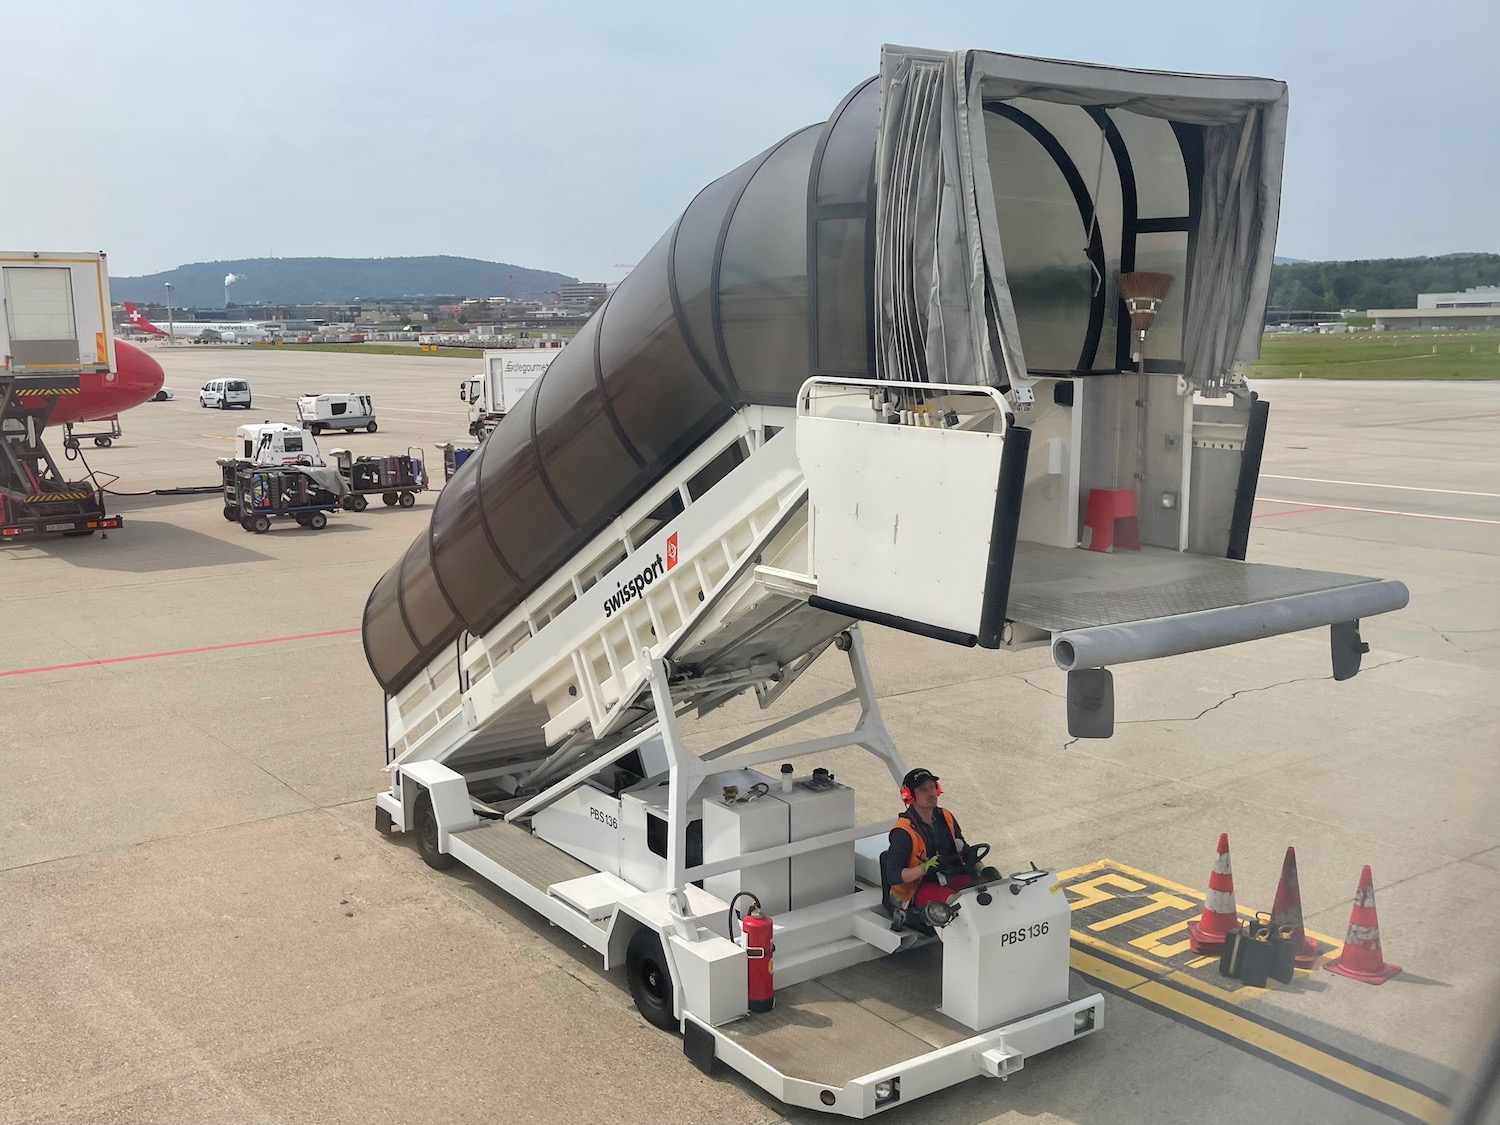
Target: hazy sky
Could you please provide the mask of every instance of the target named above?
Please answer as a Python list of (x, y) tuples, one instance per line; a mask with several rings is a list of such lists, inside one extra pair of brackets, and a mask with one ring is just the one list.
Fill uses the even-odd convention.
[(260, 257), (458, 254), (615, 282), (652, 245), (701, 186), (803, 125), (825, 119), (846, 92), (877, 70), (880, 44), (986, 49), (1138, 67), (1276, 77), (1291, 85), (1291, 116), (1278, 253), (1311, 260), (1500, 250), (1500, 5), (1490, 0), (1257, 4), (1001, 2), (573, 3), (163, 0), (0, 0), (9, 113), (0, 135), (0, 248), (107, 250), (116, 276), (145, 274), (193, 261)]

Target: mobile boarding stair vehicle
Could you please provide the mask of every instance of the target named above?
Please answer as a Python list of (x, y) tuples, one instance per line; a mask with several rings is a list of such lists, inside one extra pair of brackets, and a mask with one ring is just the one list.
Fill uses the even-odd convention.
[[(1239, 375), (1256, 350), (1274, 243), (1287, 91), (1278, 81), (1148, 73), (992, 54), (885, 48), (880, 75), (849, 94), (827, 123), (800, 131), (706, 188), (443, 489), (424, 532), (373, 588), (363, 616), (365, 656), (385, 692), (389, 788), (375, 799), (378, 829), (411, 833), (432, 867), (463, 863), (625, 971), (642, 1016), (681, 1033), (684, 1053), (703, 1070), (727, 1064), (786, 1103), (861, 1118), (979, 1075), (1006, 1077), (1038, 1055), (1102, 1028), (1101, 996), (1069, 993), (1067, 900), (1044, 863), (963, 892), (915, 926), (884, 911), (879, 860), (891, 822), (857, 823), (854, 792), (827, 768), (835, 755), (863, 748), (899, 780), (908, 764), (884, 727), (860, 632), (865, 621), (964, 646), (1019, 649), (1045, 645), (1067, 680), (1067, 726), (1076, 737), (1108, 737), (1114, 720), (1110, 666), (1328, 625), (1335, 680), (1359, 671), (1359, 620), (1406, 604), (1401, 583), (1244, 561), (1267, 412)], [(850, 666), (853, 688), (708, 748), (690, 722), (745, 694), (769, 708), (830, 648)], [(840, 734), (796, 732), (842, 707), (858, 715)]]

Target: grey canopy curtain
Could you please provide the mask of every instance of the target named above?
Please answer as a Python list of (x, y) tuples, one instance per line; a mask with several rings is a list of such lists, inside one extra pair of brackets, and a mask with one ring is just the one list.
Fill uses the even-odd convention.
[(984, 100), (1030, 99), (1132, 112), (1203, 129), (1204, 148), (1191, 275), (1185, 282), (1184, 374), (1201, 387), (1215, 386), (1235, 364), (1258, 356), (1261, 314), (1268, 289), (1278, 218), (1287, 103), (1285, 84), (1260, 78), (1227, 78), (1112, 68), (974, 51), (946, 54), (888, 45), (882, 52), (880, 117), (877, 138), (877, 214), (874, 306), (877, 372), (886, 379), (1008, 386), (1018, 406), (1030, 396), (1014, 305), (1007, 284), (984, 132)]
[(994, 203), (986, 166), (980, 101), (971, 92), (970, 53), (940, 54), (887, 46), (882, 53), (880, 122), (877, 137), (877, 216), (874, 307), (877, 373), (886, 380), (1024, 387), (1025, 369), (1010, 295), (1006, 285), (997, 230), (984, 237), (983, 226), (994, 226)]

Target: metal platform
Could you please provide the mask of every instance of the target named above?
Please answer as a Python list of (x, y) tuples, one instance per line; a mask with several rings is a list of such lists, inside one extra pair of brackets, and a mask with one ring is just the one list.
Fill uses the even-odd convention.
[(480, 827), (454, 834), (457, 838), (539, 891), (545, 891), (554, 884), (595, 874), (595, 870), (535, 836), (528, 830), (504, 821), (490, 821)]
[(1221, 608), (1270, 602), (1292, 596), (1378, 582), (1374, 578), (1209, 557), (1156, 548), (1110, 553), (1020, 543), (1016, 551), (1007, 615), (1013, 621), (1052, 632), (1144, 621)]

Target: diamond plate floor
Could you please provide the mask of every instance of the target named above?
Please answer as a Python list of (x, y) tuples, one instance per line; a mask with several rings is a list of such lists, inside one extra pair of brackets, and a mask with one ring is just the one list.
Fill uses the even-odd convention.
[(1007, 616), (1014, 621), (1051, 632), (1156, 619), (1207, 610), (1274, 601), (1281, 598), (1373, 582), (1373, 578), (1186, 554), (1154, 547), (1128, 552), (1106, 553), (1022, 543), (1017, 546)]

